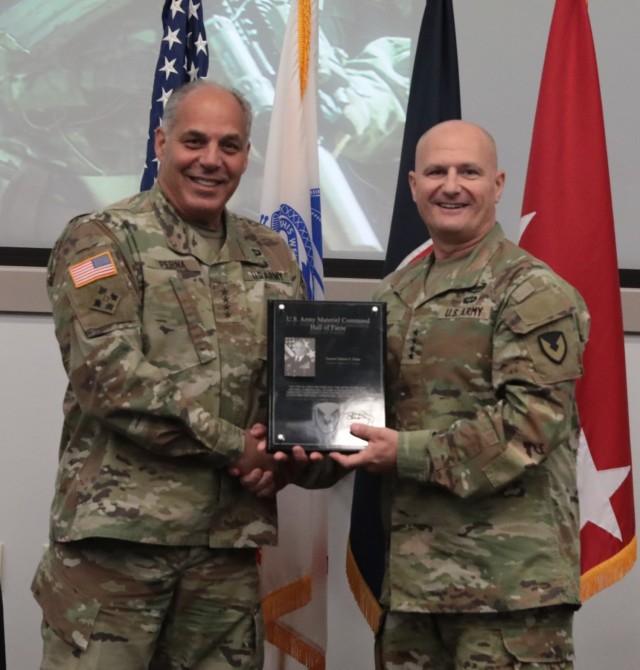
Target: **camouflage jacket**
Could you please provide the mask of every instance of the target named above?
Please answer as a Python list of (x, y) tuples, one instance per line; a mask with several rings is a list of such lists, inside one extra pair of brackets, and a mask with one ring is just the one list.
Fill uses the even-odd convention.
[(285, 242), (272, 230), (225, 212), (226, 240), (218, 256), (203, 233), (180, 218), (156, 186), (150, 192), (138, 194), (97, 214), (78, 217), (70, 222), (55, 246), (49, 265), (48, 284), (56, 332), (69, 382), (64, 403), (64, 419), (51, 524), (52, 540), (67, 541), (96, 536), (170, 545), (208, 545), (214, 547), (250, 547), (275, 541), (275, 503), (258, 500), (227, 474), (226, 468), (240, 456), (244, 447), (243, 430), (257, 421), (266, 422), (266, 302), (268, 298), (304, 298), (304, 287), (294, 258)]
[(579, 529), (576, 464), (579, 427), (575, 399), (575, 384), (582, 371), (581, 356), (587, 339), (589, 319), (586, 307), (578, 293), (539, 261), (505, 239), (498, 224), (468, 257), (435, 263), (433, 256), (389, 275), (376, 294), (388, 304), (388, 389), (390, 426), (399, 430), (397, 475), (386, 480), (384, 499), (390, 542), (384, 598), (393, 610), (427, 612), (493, 612), (565, 603), (579, 604)]

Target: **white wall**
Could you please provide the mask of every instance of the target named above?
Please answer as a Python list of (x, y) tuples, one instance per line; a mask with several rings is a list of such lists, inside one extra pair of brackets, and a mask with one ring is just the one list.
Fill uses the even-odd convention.
[(2, 578), (8, 670), (29, 670), (39, 667), (40, 646), (39, 633), (39, 611), (31, 597), (29, 587), (48, 532), (48, 510), (52, 497), (62, 413), (61, 405), (65, 386), (65, 378), (53, 330), (52, 318), (43, 316), (15, 316), (3, 314), (0, 318), (0, 464), (0, 541), (3, 545)]
[[(65, 383), (50, 316), (0, 314), (0, 507), (0, 543), (4, 544), (2, 576), (7, 644), (8, 670), (31, 670), (38, 666), (40, 656), (39, 611), (31, 597), (29, 587), (43, 545), (47, 540), (48, 513), (56, 467), (62, 400)], [(625, 579), (586, 603), (576, 620), (577, 670), (637, 670), (640, 656), (640, 570), (636, 567)], [(344, 557), (350, 502), (351, 479), (347, 479), (329, 493), (330, 538), (329, 543), (329, 645), (326, 670), (372, 670), (372, 638), (349, 593), (344, 574)], [(640, 392), (640, 335), (626, 335), (626, 346), (632, 441), (637, 474), (640, 470), (640, 416), (637, 402)], [(640, 479), (636, 476), (636, 510), (640, 510)]]

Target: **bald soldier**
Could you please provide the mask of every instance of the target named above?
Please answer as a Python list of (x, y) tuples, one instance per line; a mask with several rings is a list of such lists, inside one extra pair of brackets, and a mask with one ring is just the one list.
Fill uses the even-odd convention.
[(33, 592), (43, 611), (44, 670), (174, 670), (192, 668), (262, 670), (263, 650), (255, 548), (276, 540), (273, 460), (256, 449), (266, 418), (266, 300), (304, 297), (305, 291), (295, 260), (286, 243), (271, 230), (233, 214), (225, 208), (248, 164), (251, 109), (239, 94), (201, 80), (175, 90), (165, 109), (163, 126), (156, 131), (155, 147), (160, 163), (158, 181), (151, 190), (70, 222), (54, 248), (49, 265), (48, 286), (57, 337), (68, 378), (57, 478), (51, 514), (50, 544), (34, 579)]
[(587, 308), (577, 292), (542, 263), (506, 239), (494, 213), (506, 179), (498, 165), (494, 141), (485, 130), (458, 120), (436, 125), (421, 138), (416, 149), (415, 170), (408, 174), (413, 198), (434, 243), (431, 255), (387, 276), (374, 296), (388, 305), (388, 428), (354, 424), (351, 431), (368, 442), (357, 455), (330, 455), (345, 468), (362, 468), (383, 475), (383, 517), (388, 542), (382, 600), (384, 617), (376, 638), (376, 667), (388, 670), (520, 670), (573, 668), (572, 617), (579, 604), (579, 526), (576, 477), (578, 430), (575, 390), (588, 331)]

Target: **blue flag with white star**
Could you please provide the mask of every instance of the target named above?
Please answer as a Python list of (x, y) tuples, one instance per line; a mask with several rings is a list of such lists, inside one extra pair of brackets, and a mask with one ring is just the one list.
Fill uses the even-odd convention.
[(155, 129), (160, 125), (165, 105), (172, 91), (184, 83), (206, 77), (208, 69), (208, 51), (205, 28), (203, 18), (202, 2), (197, 3), (193, 0), (165, 0), (162, 13), (163, 35), (161, 42), (159, 55), (155, 71), (151, 103), (146, 160), (140, 187), (140, 191), (149, 190), (153, 185), (158, 173), (158, 163), (155, 156), (154, 139)]

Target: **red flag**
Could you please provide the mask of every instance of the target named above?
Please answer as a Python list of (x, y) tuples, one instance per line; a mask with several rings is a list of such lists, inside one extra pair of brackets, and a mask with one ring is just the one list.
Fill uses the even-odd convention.
[(582, 599), (586, 599), (620, 579), (634, 564), (637, 552), (631, 469), (631, 456), (621, 304), (604, 124), (596, 59), (586, 0), (556, 0), (547, 47), (535, 121), (523, 203), (521, 245), (548, 264), (582, 293), (591, 314), (591, 333), (584, 357), (584, 377), (578, 382), (577, 397), (581, 426), (578, 480), (580, 499)]

